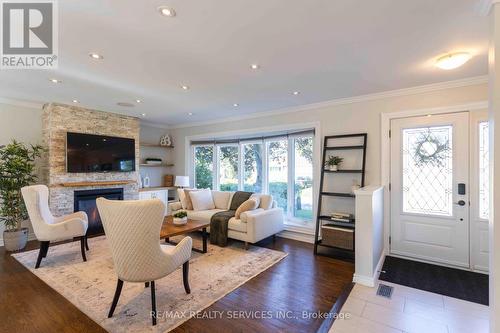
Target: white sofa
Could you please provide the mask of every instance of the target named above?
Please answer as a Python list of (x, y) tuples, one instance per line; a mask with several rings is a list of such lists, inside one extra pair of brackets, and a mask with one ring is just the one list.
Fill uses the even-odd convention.
[[(259, 197), (260, 201), (259, 207), (255, 210), (244, 212), (240, 215), (240, 220), (233, 217), (228, 221), (228, 237), (245, 242), (245, 248), (250, 243), (255, 243), (263, 239), (276, 234), (284, 230), (283, 215), (283, 209), (277, 208), (276, 204), (271, 195), (261, 194), (253, 194)], [(212, 196), (215, 205), (215, 209), (197, 211), (184, 209), (180, 201), (169, 203), (170, 211), (174, 214), (180, 210), (186, 211), (190, 219), (210, 222), (211, 218), (215, 213), (227, 210), (229, 209), (234, 192), (211, 190)]]

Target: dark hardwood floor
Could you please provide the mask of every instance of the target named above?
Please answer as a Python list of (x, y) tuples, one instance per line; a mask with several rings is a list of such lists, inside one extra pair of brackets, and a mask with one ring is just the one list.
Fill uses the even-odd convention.
[[(287, 252), (288, 256), (280, 262), (262, 273), (209, 307), (199, 315), (217, 317), (213, 319), (192, 318), (177, 328), (173, 332), (315, 332), (324, 320), (313, 313), (327, 313), (345, 288), (350, 286), (354, 269), (354, 263), (321, 256), (313, 256), (313, 245), (305, 243), (277, 237), (275, 241), (267, 239), (257, 245)], [(0, 247), (0, 313), (3, 319), (0, 323), (0, 332), (106, 332), (102, 328), (80, 311), (68, 301), (26, 269)], [(269, 315), (273, 318), (241, 318), (249, 315), (249, 313)], [(38, 241), (29, 242), (27, 249), (38, 248)], [(280, 318), (275, 314), (280, 312), (289, 318)], [(303, 310), (311, 315), (303, 317)], [(246, 311), (241, 314), (234, 311)], [(240, 319), (233, 319), (238, 315)]]

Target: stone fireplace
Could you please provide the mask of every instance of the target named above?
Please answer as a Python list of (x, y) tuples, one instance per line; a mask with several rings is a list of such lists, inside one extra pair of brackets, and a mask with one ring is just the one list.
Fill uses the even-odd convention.
[[(55, 103), (45, 104), (43, 109), (42, 124), (44, 142), (48, 149), (46, 168), (45, 174), (48, 180), (50, 209), (55, 216), (59, 216), (72, 213), (75, 208), (75, 196), (81, 191), (108, 190), (121, 190), (123, 200), (131, 200), (138, 199), (139, 136), (140, 130), (140, 123), (138, 118), (112, 113)], [(66, 169), (66, 132), (71, 132), (131, 138), (135, 139), (136, 171), (130, 172), (82, 173), (68, 173)], [(112, 182), (123, 182), (119, 185), (113, 185)], [(102, 184), (107, 181), (108, 185)]]
[(87, 235), (99, 235), (104, 233), (102, 222), (97, 209), (96, 202), (96, 198), (103, 197), (112, 200), (123, 200), (123, 188), (104, 188), (106, 189), (84, 190), (78, 190), (74, 191), (74, 212), (83, 211), (87, 213), (89, 223), (88, 228)]

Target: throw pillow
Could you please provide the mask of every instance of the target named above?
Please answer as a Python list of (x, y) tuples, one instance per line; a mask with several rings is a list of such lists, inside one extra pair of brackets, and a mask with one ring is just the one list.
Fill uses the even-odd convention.
[(186, 209), (187, 206), (186, 197), (184, 190), (185, 189), (177, 189), (179, 199), (180, 203), (181, 201), (182, 209)]
[(215, 209), (215, 205), (212, 196), (211, 190), (209, 189), (206, 189), (198, 191), (189, 193), (192, 202), (193, 208), (194, 211), (198, 211), (205, 210)]
[(257, 199), (253, 198), (251, 198), (242, 203), (238, 208), (235, 213), (235, 217), (236, 219), (240, 219), (241, 212), (242, 213), (248, 211), (257, 209), (259, 205), (259, 201)]
[(183, 209), (189, 210), (193, 210), (193, 207), (190, 195), (190, 193), (195, 192), (200, 190), (196, 189), (184, 189), (185, 199), (185, 208)]

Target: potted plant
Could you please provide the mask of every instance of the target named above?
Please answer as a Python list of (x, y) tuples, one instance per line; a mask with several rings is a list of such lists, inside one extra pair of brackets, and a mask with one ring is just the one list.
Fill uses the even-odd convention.
[(338, 170), (338, 166), (342, 163), (343, 159), (342, 157), (336, 156), (329, 156), (328, 159), (325, 164), (326, 164), (325, 167), (326, 167), (331, 171), (336, 171)]
[(178, 212), (173, 215), (173, 224), (176, 225), (182, 225), (186, 224), (188, 219), (187, 216), (187, 212), (183, 211), (179, 211), (181, 212)]
[(4, 246), (7, 251), (14, 251), (22, 249), (26, 246), (28, 235), (28, 229), (21, 226), (22, 222), (28, 218), (28, 216), (21, 192), (21, 188), (34, 183), (37, 177), (34, 172), (36, 158), (40, 157), (45, 148), (39, 145), (31, 145), (29, 147), (22, 143), (13, 140), (9, 145), (0, 146), (0, 221), (4, 223), (5, 227), (3, 234)]

